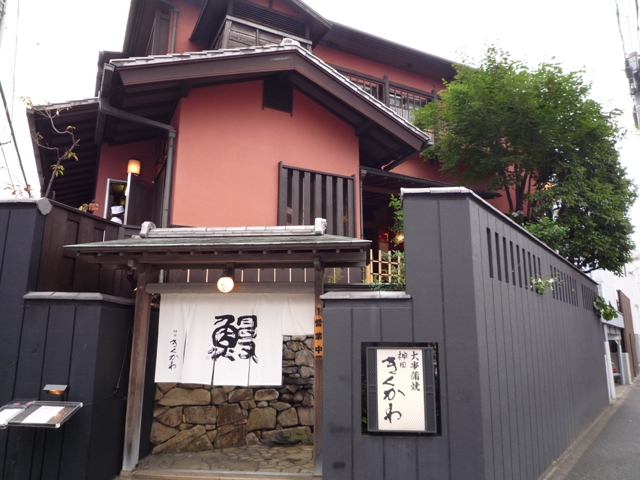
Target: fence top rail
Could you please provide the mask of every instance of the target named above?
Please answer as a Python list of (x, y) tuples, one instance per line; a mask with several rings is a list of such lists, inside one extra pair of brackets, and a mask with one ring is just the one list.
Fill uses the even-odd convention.
[(473, 191), (465, 187), (458, 186), (456, 187), (437, 187), (415, 188), (401, 188), (401, 197), (403, 200), (405, 196), (434, 195), (464, 195), (468, 196), (483, 207), (491, 212), (505, 223), (519, 232), (577, 273), (590, 283), (596, 285), (595, 281), (579, 269), (568, 260), (560, 255), (550, 247), (529, 232), (524, 228), (498, 209), (483, 199)]

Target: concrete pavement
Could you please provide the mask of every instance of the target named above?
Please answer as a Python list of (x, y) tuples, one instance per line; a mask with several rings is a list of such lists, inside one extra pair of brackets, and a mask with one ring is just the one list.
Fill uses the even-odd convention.
[(617, 388), (618, 398), (598, 419), (560, 458), (557, 463), (541, 476), (539, 480), (640, 480), (640, 376), (631, 385)]

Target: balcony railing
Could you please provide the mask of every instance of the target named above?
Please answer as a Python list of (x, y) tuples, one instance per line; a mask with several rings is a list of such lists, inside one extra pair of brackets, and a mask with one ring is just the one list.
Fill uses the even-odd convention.
[(411, 114), (412, 110), (423, 107), (434, 99), (434, 92), (430, 93), (389, 82), (388, 78), (381, 79), (365, 76), (359, 73), (350, 72), (343, 69), (339, 69), (341, 73), (363, 90), (378, 100), (384, 103), (406, 120), (412, 121), (413, 119)]

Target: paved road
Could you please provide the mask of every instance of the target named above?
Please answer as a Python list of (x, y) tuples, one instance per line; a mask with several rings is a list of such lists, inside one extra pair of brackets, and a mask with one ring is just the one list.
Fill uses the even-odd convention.
[(640, 480), (640, 378), (631, 386), (627, 387), (620, 397), (612, 407), (612, 412), (604, 415), (591, 429), (582, 441), (570, 448), (558, 466), (545, 480)]

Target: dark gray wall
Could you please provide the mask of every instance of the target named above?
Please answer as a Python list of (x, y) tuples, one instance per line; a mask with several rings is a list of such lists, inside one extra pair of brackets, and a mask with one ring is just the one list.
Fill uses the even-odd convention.
[[(0, 407), (13, 399), (14, 386), (17, 368), (17, 363), (22, 325), (22, 318), (24, 305), (23, 298), (24, 294), (35, 289), (39, 264), (39, 257), (45, 220), (44, 216), (40, 213), (35, 203), (0, 203)], [(6, 434), (0, 429), (0, 461), (4, 458), (7, 444)]]
[[(608, 405), (601, 324), (590, 306), (597, 287), (592, 281), (476, 197), (466, 193), (452, 194), (408, 193), (404, 197), (407, 273), (407, 293), (411, 298), (389, 298), (383, 294), (376, 299), (363, 299), (361, 294), (326, 294), (325, 303), (324, 475), (328, 478), (409, 479), (536, 479)], [(439, 373), (441, 412), (441, 434), (435, 437), (366, 435), (361, 433), (361, 344), (369, 342), (437, 342), (439, 349)], [(555, 290), (540, 295), (531, 288), (530, 276), (563, 280)]]
[(133, 306), (87, 299), (80, 301), (54, 300), (26, 300), (14, 397), (45, 400), (55, 400), (42, 391), (44, 384), (67, 384), (70, 388), (65, 400), (83, 402), (81, 410), (59, 429), (47, 430), (39, 428), (11, 427), (4, 431), (8, 441), (3, 470), (5, 480), (32, 479), (110, 479), (119, 473), (123, 445), (125, 404), (130, 344), (129, 338), (133, 315)]

